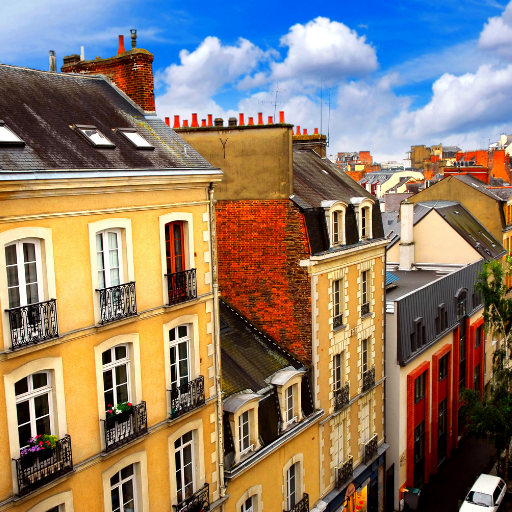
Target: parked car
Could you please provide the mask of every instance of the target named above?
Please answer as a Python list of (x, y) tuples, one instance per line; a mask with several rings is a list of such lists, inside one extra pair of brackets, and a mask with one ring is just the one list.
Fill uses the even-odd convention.
[(505, 495), (507, 487), (504, 481), (500, 477), (485, 474), (481, 474), (478, 478), (467, 495), (461, 507), (459, 512), (496, 512)]

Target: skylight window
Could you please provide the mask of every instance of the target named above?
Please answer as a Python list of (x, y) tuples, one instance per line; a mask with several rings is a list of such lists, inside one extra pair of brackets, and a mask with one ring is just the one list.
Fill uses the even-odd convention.
[(129, 141), (135, 148), (139, 149), (154, 150), (154, 146), (153, 146), (147, 141), (133, 128), (118, 128), (117, 131)]
[(0, 145), (5, 146), (3, 145), (12, 146), (24, 146), (25, 144), (23, 140), (21, 139), (5, 125), (4, 121), (0, 121)]
[(100, 132), (95, 126), (81, 125), (74, 125), (73, 128), (93, 146), (99, 148), (115, 148), (115, 145)]

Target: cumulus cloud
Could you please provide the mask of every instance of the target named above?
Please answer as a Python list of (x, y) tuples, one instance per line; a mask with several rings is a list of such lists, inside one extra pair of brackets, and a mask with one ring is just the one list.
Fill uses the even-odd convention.
[(319, 17), (303, 25), (299, 24), (292, 26), (287, 34), (280, 39), (281, 46), (288, 48), (287, 54), (283, 62), (275, 62), (271, 64), (272, 74), (272, 79), (281, 80), (293, 78), (318, 83), (321, 76), (325, 82), (344, 80), (349, 77), (365, 76), (377, 69), (378, 64), (375, 50), (372, 45), (366, 42), (366, 37), (358, 35), (356, 31), (351, 29), (342, 23), (323, 17)]
[(506, 60), (512, 60), (512, 53), (511, 49), (512, 43), (512, 0), (507, 6), (504, 12), (499, 16), (489, 18), (488, 22), (485, 24), (480, 36), (478, 44), (480, 48), (487, 51), (496, 53)]

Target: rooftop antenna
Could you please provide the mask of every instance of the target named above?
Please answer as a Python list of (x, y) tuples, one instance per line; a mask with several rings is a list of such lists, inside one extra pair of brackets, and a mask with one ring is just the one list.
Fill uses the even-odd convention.
[(280, 90), (279, 87), (278, 82), (276, 82), (275, 98), (274, 105), (274, 116), (273, 118), (275, 123), (276, 116), (277, 100), (277, 96), (279, 92), (286, 92), (286, 90)]
[(330, 134), (330, 109), (331, 111), (330, 104), (330, 98), (331, 88), (329, 88), (329, 101), (328, 106), (329, 104), (328, 117), (328, 128), (327, 141), (327, 145), (329, 148)]
[(322, 114), (323, 110), (323, 77), (321, 77), (321, 113), (320, 111), (321, 116), (320, 129), (320, 133), (323, 134), (323, 128), (322, 124), (323, 120)]

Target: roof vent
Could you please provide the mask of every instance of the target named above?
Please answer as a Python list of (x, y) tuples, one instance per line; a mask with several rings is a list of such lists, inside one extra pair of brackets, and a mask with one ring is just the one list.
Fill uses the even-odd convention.
[(64, 66), (75, 64), (79, 62), (80, 62), (81, 58), (80, 55), (76, 54), (72, 54), (74, 55), (65, 56), (63, 60), (64, 64)]
[(230, 117), (228, 121), (228, 126), (237, 126), (237, 118), (235, 117)]
[(224, 122), (222, 118), (215, 118), (214, 122), (214, 126), (218, 126), (222, 127)]
[(49, 71), (52, 72), (56, 72), (57, 70), (56, 60), (55, 51), (51, 50), (49, 52)]

